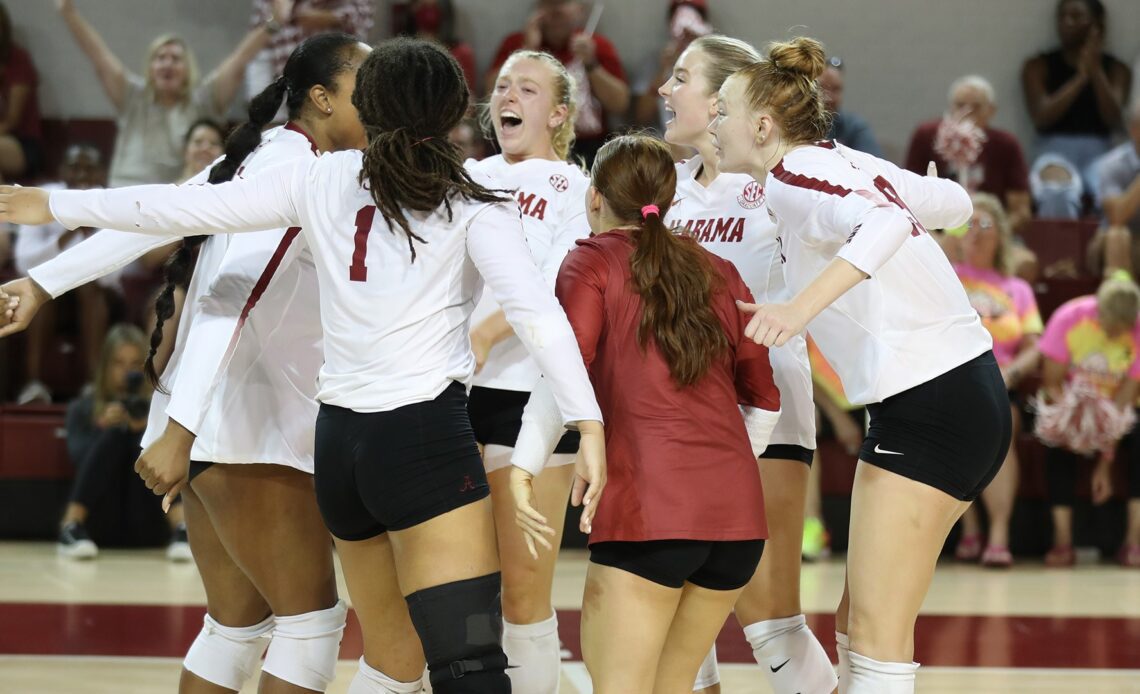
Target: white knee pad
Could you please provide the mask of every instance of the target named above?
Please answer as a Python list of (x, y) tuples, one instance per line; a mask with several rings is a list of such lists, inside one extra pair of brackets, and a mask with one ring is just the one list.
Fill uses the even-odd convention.
[(418, 694), (424, 691), (422, 679), (411, 682), (400, 682), (369, 666), (361, 656), (358, 666), (358, 670), (347, 690), (347, 694)]
[(693, 691), (699, 691), (711, 687), (720, 683), (719, 668), (718, 668), (716, 648), (715, 643), (702, 663), (698, 672), (697, 677), (693, 686)]
[(222, 687), (236, 691), (241, 689), (245, 683), (257, 670), (260, 659), (265, 650), (274, 627), (274, 620), (272, 616), (257, 624), (245, 627), (231, 627), (220, 624), (207, 614), (204, 618), (204, 627), (190, 647), (182, 663), (185, 669), (202, 679)]
[(341, 600), (333, 607), (323, 610), (296, 615), (275, 617), (274, 631), (262, 669), (266, 672), (282, 680), (304, 688), (323, 692), (333, 680), (347, 613), (347, 605)]

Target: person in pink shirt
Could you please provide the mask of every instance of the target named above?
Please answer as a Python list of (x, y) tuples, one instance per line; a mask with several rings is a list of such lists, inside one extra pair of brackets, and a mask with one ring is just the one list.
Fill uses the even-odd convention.
[[(1007, 388), (1013, 391), (1024, 376), (1035, 371), (1039, 358), (1035, 346), (1043, 328), (1032, 288), (1022, 279), (1011, 275), (1012, 247), (1012, 228), (1001, 202), (994, 195), (979, 193), (972, 197), (974, 210), (962, 246), (962, 261), (953, 265), (970, 300), (993, 339), (993, 351)], [(981, 495), (990, 522), (986, 546), (982, 550), (980, 518), (972, 506), (962, 517), (963, 531), (955, 555), (962, 560), (981, 559), (983, 566), (1008, 567), (1013, 563), (1009, 547), (1009, 525), (1018, 486), (1018, 463), (1016, 449), (1016, 434), (1020, 429), (1020, 411), (1016, 403), (1012, 406), (1014, 435), (1001, 470)]]
[[(1122, 410), (1137, 405), (1140, 382), (1140, 289), (1128, 279), (1109, 279), (1103, 283), (1095, 296), (1078, 297), (1064, 304), (1052, 315), (1038, 344), (1038, 349), (1044, 357), (1042, 377), (1045, 399), (1054, 402), (1061, 400), (1067, 387), (1076, 381), (1084, 381)], [(1133, 445), (1111, 446), (1093, 454), (1082, 453), (1059, 447), (1048, 447), (1046, 457), (1047, 486), (1054, 524), (1054, 546), (1045, 557), (1048, 566), (1069, 566), (1075, 563), (1072, 533), (1072, 509), (1075, 499), (1077, 463), (1096, 454), (1096, 461), (1092, 476), (1092, 500), (1094, 504), (1104, 503), (1112, 494), (1112, 467), (1118, 449), (1128, 452), (1129, 492), (1126, 535), (1117, 557), (1124, 566), (1140, 568), (1140, 451), (1134, 429), (1126, 437)]]

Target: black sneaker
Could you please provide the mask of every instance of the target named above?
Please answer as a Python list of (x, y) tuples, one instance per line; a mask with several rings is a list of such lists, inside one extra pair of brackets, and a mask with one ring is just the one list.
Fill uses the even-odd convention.
[(61, 556), (76, 559), (90, 559), (96, 557), (98, 553), (97, 545), (91, 540), (83, 524), (76, 522), (65, 524), (60, 532), (57, 547), (57, 553)]
[(186, 525), (183, 523), (177, 526), (173, 531), (171, 541), (167, 548), (166, 555), (169, 561), (178, 563), (192, 561), (193, 558), (188, 540)]

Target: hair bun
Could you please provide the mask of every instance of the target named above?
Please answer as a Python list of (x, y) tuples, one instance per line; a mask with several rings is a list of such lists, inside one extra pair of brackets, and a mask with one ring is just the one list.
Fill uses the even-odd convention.
[(776, 42), (770, 45), (768, 55), (770, 61), (777, 69), (801, 74), (811, 80), (815, 80), (821, 76), (826, 66), (826, 56), (823, 45), (817, 40), (806, 37), (798, 37), (786, 42)]

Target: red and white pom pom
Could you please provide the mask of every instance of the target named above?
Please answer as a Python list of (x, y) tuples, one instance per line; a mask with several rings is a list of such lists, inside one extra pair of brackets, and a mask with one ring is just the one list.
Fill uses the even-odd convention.
[(1045, 402), (1039, 395), (1031, 403), (1037, 414), (1034, 433), (1040, 440), (1048, 445), (1087, 455), (1102, 451), (1114, 449), (1121, 438), (1131, 430), (1136, 420), (1135, 410), (1130, 407), (1119, 409), (1111, 399), (1105, 397), (1088, 380), (1078, 379), (1067, 385), (1060, 399), (1052, 403)]
[(976, 125), (971, 119), (948, 115), (943, 118), (936, 132), (933, 146), (935, 153), (956, 170), (962, 171), (974, 165), (978, 160), (987, 137), (984, 130)]

